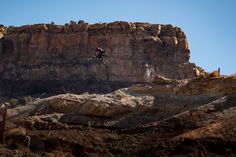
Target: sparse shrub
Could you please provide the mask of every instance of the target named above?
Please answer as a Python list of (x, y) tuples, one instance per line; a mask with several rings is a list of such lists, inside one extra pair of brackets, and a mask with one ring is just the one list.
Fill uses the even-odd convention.
[(84, 24), (86, 22), (84, 20), (80, 20), (79, 19), (78, 24)]
[(30, 96), (26, 96), (21, 98), (17, 101), (21, 104), (24, 105), (30, 102), (32, 102), (33, 98)]
[(76, 22), (72, 20), (71, 20), (69, 24), (72, 25), (76, 24)]
[(210, 77), (220, 77), (220, 75), (218, 71), (214, 71), (210, 73), (209, 76)]
[(33, 100), (33, 98), (29, 95), (25, 98), (27, 98), (27, 102), (32, 102)]
[(19, 103), (23, 105), (24, 105), (28, 102), (27, 101), (25, 97), (23, 97), (19, 99)]
[(14, 106), (18, 104), (18, 103), (17, 99), (13, 98), (12, 97), (9, 101), (8, 99), (8, 103), (11, 105), (15, 105)]

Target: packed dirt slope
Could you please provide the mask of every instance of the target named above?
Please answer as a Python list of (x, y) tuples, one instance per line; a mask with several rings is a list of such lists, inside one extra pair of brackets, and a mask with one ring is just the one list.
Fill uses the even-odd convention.
[[(35, 100), (23, 106), (22, 105), (14, 107), (8, 110), (7, 119), (5, 141), (5, 145), (1, 145), (0, 150), (1, 156), (11, 156), (12, 154), (34, 156), (181, 156), (236, 156), (236, 92), (236, 77), (223, 77), (199, 78), (180, 80), (174, 80), (158, 77), (155, 83), (135, 85), (129, 88), (123, 88), (107, 94), (93, 94), (85, 93), (78, 95), (68, 93)], [(26, 149), (26, 144), (23, 139), (27, 136), (30, 136), (31, 142), (28, 149)], [(13, 149), (17, 146), (21, 148)]]

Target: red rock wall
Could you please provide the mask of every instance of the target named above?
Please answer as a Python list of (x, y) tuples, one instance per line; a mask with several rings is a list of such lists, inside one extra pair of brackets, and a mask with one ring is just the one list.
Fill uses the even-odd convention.
[[(196, 69), (194, 64), (189, 63), (189, 57), (190, 53), (185, 35), (180, 28), (169, 25), (163, 25), (143, 23), (116, 22), (90, 25), (82, 22), (78, 24), (69, 24), (64, 26), (47, 24), (30, 25), (18, 27), (1, 27), (0, 34), (0, 79), (7, 79), (38, 80), (83, 80), (92, 78), (99, 80), (134, 82), (145, 82), (150, 81), (154, 75), (161, 75), (170, 78), (177, 78), (175, 79), (194, 77)], [(109, 63), (105, 65), (98, 61), (88, 61), (88, 59), (93, 53), (92, 48), (101, 47), (106, 51)]]

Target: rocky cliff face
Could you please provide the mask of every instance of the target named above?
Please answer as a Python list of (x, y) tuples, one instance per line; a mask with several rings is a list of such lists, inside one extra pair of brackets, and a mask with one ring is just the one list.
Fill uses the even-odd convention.
[[(30, 25), (18, 27), (8, 27), (0, 26), (0, 79), (41, 80), (82, 80), (91, 79), (111, 81), (130, 82), (150, 82), (155, 75), (159, 75), (177, 79), (188, 78), (196, 76), (196, 68), (195, 64), (189, 63), (189, 57), (190, 53), (185, 34), (180, 28), (169, 25), (165, 25), (142, 23), (116, 22), (110, 23), (94, 24), (90, 25), (81, 21), (79, 24), (71, 23), (64, 26), (49, 24), (44, 24)], [(93, 53), (93, 49), (97, 47), (101, 47), (107, 52), (109, 63), (105, 64), (98, 61), (88, 61), (88, 59)]]

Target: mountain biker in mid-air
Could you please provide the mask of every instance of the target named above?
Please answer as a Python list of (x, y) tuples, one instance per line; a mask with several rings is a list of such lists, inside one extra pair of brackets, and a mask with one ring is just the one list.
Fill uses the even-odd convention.
[(105, 55), (105, 50), (101, 48), (96, 48), (94, 53), (95, 59), (98, 59), (103, 60), (103, 58)]
[(105, 50), (101, 48), (97, 47), (99, 48), (96, 48), (93, 55), (89, 60), (96, 59), (103, 61), (104, 61), (105, 54)]

